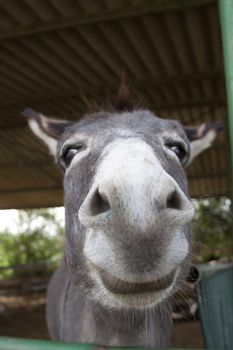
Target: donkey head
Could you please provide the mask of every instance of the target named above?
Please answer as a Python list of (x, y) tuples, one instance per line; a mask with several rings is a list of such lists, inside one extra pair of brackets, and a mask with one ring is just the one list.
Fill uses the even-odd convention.
[(89, 298), (109, 307), (140, 309), (153, 306), (169, 296), (187, 275), (190, 257), (190, 233), (189, 224), (195, 212), (187, 192), (187, 180), (183, 168), (197, 155), (210, 146), (216, 135), (217, 124), (186, 128), (176, 121), (161, 119), (146, 110), (103, 112), (88, 115), (78, 122), (70, 122), (48, 118), (31, 110), (25, 110), (24, 114), (27, 118), (31, 128), (48, 146), (56, 158), (57, 163), (64, 173), (64, 190), (66, 217), (66, 229), (65, 258), (71, 277)]

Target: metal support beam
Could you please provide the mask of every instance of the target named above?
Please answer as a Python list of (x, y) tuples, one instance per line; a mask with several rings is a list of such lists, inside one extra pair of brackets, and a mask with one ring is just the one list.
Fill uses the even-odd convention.
[[(93, 96), (110, 93), (115, 93), (119, 87), (119, 83), (118, 80), (115, 84), (92, 86), (87, 85), (77, 86), (75, 93), (73, 88), (69, 90), (63, 89), (51, 91), (47, 91), (43, 93), (39, 94), (25, 95), (17, 95), (15, 98), (11, 96), (11, 97), (8, 101), (6, 98), (0, 99), (0, 107), (5, 107), (14, 105), (28, 101), (32, 102), (36, 101), (56, 99), (59, 98), (76, 96), (79, 97), (86, 94), (93, 95)], [(183, 83), (199, 83), (204, 80), (208, 80), (212, 85), (214, 79), (220, 79), (224, 80), (224, 72), (221, 70), (210, 70), (192, 74), (183, 74), (153, 78), (148, 77), (142, 80), (137, 80), (133, 82), (132, 86), (137, 89), (142, 89), (152, 87), (158, 87)]]
[[(223, 48), (225, 71), (227, 92), (228, 122), (228, 128), (229, 146), (230, 152), (229, 156), (230, 170), (230, 187), (231, 205), (231, 209), (233, 213), (233, 0), (219, 0), (219, 4), (221, 25), (222, 31)], [(232, 235), (233, 233), (233, 223), (232, 225)]]
[(28, 27), (19, 27), (11, 31), (5, 32), (0, 33), (0, 39), (3, 40), (11, 39), (33, 35), (40, 33), (53, 31), (55, 30), (69, 28), (87, 24), (103, 22), (132, 17), (136, 17), (153, 13), (157, 13), (169, 10), (181, 10), (186, 8), (206, 5), (210, 5), (215, 4), (215, 0), (156, 0), (152, 1), (146, 1), (136, 6), (131, 6), (110, 10), (104, 10), (97, 13), (79, 14), (75, 17), (56, 21), (53, 22), (40, 24)]
[(233, 0), (219, 0), (220, 17), (221, 23), (224, 56), (225, 72), (227, 92), (228, 119), (229, 143), (230, 155), (231, 187), (231, 197), (233, 200)]
[[(55, 342), (43, 340), (39, 340), (23, 339), (18, 338), (0, 337), (0, 349), (9, 350), (65, 350), (93, 350), (97, 349), (116, 350), (121, 350), (128, 349), (125, 347), (106, 347), (88, 344), (69, 343), (59, 342)], [(135, 347), (131, 350), (145, 350), (148, 348), (139, 347)], [(171, 348), (166, 348), (168, 350)]]
[(221, 21), (222, 33), (224, 53), (224, 58), (226, 78), (227, 94), (228, 116), (229, 130), (230, 142), (231, 160), (233, 165), (233, 63), (232, 65), (233, 59), (233, 0), (220, 0), (219, 2)]

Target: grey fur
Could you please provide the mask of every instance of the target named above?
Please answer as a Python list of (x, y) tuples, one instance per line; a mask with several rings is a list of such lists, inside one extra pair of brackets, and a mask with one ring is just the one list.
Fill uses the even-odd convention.
[[(91, 269), (83, 253), (84, 244), (86, 235), (86, 228), (80, 222), (77, 214), (90, 190), (104, 150), (109, 143), (117, 140), (133, 138), (142, 140), (150, 146), (162, 165), (163, 169), (173, 178), (183, 193), (187, 196), (187, 179), (180, 162), (168, 156), (161, 145), (161, 135), (167, 138), (176, 136), (182, 140), (189, 153), (190, 143), (183, 127), (176, 121), (157, 118), (149, 111), (139, 110), (134, 112), (114, 113), (103, 112), (87, 116), (77, 123), (67, 124), (58, 137), (57, 158), (58, 165), (62, 166), (61, 152), (64, 144), (76, 143), (81, 139), (92, 139), (91, 152), (72, 167), (72, 171), (66, 171), (64, 178), (64, 202), (66, 215), (64, 260), (61, 267), (56, 271), (49, 285), (47, 299), (47, 321), (50, 334), (52, 339), (84, 343), (93, 343), (105, 346), (133, 346), (168, 347), (170, 342), (171, 323), (171, 304), (172, 294), (158, 304), (143, 309), (105, 306), (101, 298), (101, 294), (91, 274)], [(113, 241), (121, 260), (122, 268), (126, 268), (143, 276), (146, 265), (154, 272), (160, 264), (170, 238), (172, 221), (166, 222), (154, 229), (153, 235), (146, 234), (139, 239), (137, 235), (132, 235), (132, 231), (119, 222), (118, 236), (114, 235)], [(180, 288), (187, 275), (190, 262), (189, 253), (183, 262), (173, 290)], [(190, 245), (191, 236), (189, 222), (180, 227)]]

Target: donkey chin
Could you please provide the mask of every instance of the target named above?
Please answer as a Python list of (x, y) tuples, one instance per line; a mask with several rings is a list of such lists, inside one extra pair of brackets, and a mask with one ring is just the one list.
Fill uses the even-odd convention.
[(151, 308), (158, 304), (171, 295), (174, 288), (180, 272), (180, 267), (174, 269), (168, 274), (147, 282), (130, 282), (119, 278), (99, 268), (91, 262), (89, 260), (88, 263), (91, 273), (92, 278), (95, 282), (95, 287), (93, 291), (93, 298), (100, 301), (107, 307), (119, 309), (144, 309)]
[(119, 309), (141, 309), (141, 310), (153, 307), (169, 297), (172, 293), (178, 276), (180, 272), (180, 268), (175, 269), (165, 276), (146, 282), (129, 282), (121, 279), (99, 268), (91, 262), (89, 262), (92, 272), (92, 277), (95, 281), (96, 287), (94, 290), (94, 298), (100, 300), (102, 304), (107, 307)]
[[(177, 243), (183, 247), (182, 251), (176, 259), (176, 262), (170, 260), (169, 251), (174, 251), (176, 247), (172, 243), (167, 251), (167, 255), (160, 258), (160, 264), (151, 256), (151, 260), (149, 264), (145, 264), (145, 257), (141, 256), (130, 270), (129, 261), (125, 266), (114, 257), (121, 256), (122, 261), (122, 251), (114, 252), (109, 249), (109, 246), (106, 247), (106, 242), (94, 241), (96, 255), (94, 255), (90, 244), (91, 238), (88, 239), (84, 251), (89, 272), (95, 286), (92, 292), (92, 298), (109, 308), (122, 309), (136, 309), (140, 310), (151, 308), (160, 303), (171, 295), (179, 281), (179, 277), (182, 273), (182, 266), (184, 261), (188, 259), (188, 244), (184, 233), (182, 238), (182, 233), (178, 232), (180, 239)], [(90, 232), (86, 235), (91, 237), (94, 232)], [(101, 246), (101, 252), (96, 248)], [(128, 252), (123, 252), (124, 256)], [(152, 245), (151, 252), (154, 249)]]

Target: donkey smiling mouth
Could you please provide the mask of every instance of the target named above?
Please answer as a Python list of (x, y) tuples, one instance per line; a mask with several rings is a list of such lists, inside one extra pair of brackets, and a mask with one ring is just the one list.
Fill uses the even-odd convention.
[(136, 283), (124, 281), (118, 278), (113, 276), (104, 270), (99, 271), (102, 282), (106, 289), (115, 294), (122, 294), (126, 295), (131, 294), (139, 294), (162, 291), (170, 286), (174, 280), (176, 272), (175, 270), (172, 271), (167, 275), (154, 281), (148, 282)]

